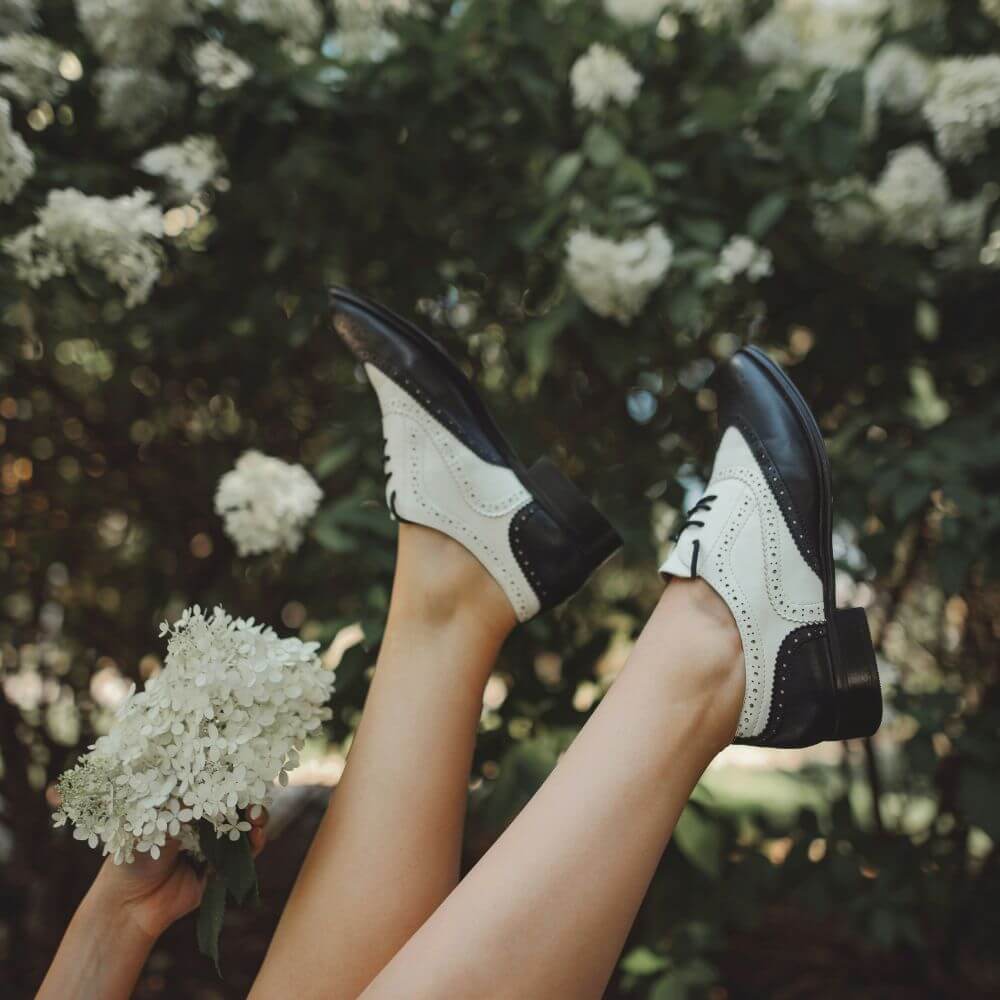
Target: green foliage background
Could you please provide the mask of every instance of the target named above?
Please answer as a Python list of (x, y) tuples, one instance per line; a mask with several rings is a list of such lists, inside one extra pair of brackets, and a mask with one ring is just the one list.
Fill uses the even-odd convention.
[[(587, 715), (587, 684), (602, 686), (659, 592), (655, 568), (670, 516), (711, 455), (713, 398), (703, 383), (713, 364), (750, 338), (785, 362), (829, 435), (847, 576), (862, 582), (887, 675), (894, 681), (889, 721), (875, 746), (844, 747), (839, 762), (706, 781), (667, 852), (609, 995), (642, 997), (988, 995), (998, 988), (1000, 789), (1000, 592), (997, 587), (1000, 463), (996, 271), (944, 271), (931, 251), (871, 241), (844, 251), (822, 242), (813, 225), (813, 185), (860, 173), (873, 178), (898, 144), (934, 140), (919, 121), (888, 118), (873, 141), (863, 139), (863, 74), (843, 73), (822, 116), (808, 110), (815, 79), (776, 90), (742, 60), (737, 30), (707, 30), (683, 16), (674, 37), (621, 27), (594, 4), (471, 0), (395, 24), (402, 45), (382, 63), (344, 68), (334, 54), (295, 63), (267, 31), (214, 13), (179, 36), (220, 36), (257, 68), (236, 96), (189, 98), (146, 146), (201, 132), (219, 137), (231, 181), (195, 227), (167, 241), (164, 277), (148, 303), (131, 311), (92, 274), (29, 289), (0, 265), (0, 575), (3, 678), (37, 672), (45, 697), (30, 709), (0, 695), (0, 813), (5, 859), (0, 881), (0, 972), (18, 996), (33, 987), (94, 860), (63, 831), (50, 830), (44, 789), (108, 721), (90, 693), (93, 673), (110, 665), (139, 680), (144, 657), (160, 656), (155, 623), (195, 601), (295, 627), (321, 641), (360, 621), (366, 641), (345, 657), (329, 741), (343, 743), (356, 723), (388, 604), (394, 533), (382, 507), (381, 429), (374, 398), (325, 323), (325, 284), (343, 282), (423, 320), (473, 377), (525, 459), (551, 453), (623, 531), (626, 551), (568, 606), (517, 631), (499, 665), (510, 695), (486, 720), (476, 756), (467, 856), (474, 861), (534, 789)], [(0, 220), (4, 236), (30, 224), (48, 189), (71, 186), (110, 198), (147, 185), (132, 144), (99, 126), (89, 80), (97, 65), (66, 2), (43, 3), (44, 33), (80, 56), (85, 74), (64, 100), (74, 114), (35, 132), (16, 119), (37, 157), (38, 174)], [(216, 481), (249, 446), (308, 466), (327, 495), (302, 550), (286, 559), (238, 560), (211, 507)], [(576, 298), (562, 274), (564, 236), (579, 224), (618, 237), (656, 220), (675, 240), (675, 266), (630, 327), (592, 315)], [(619, 46), (645, 77), (636, 105), (595, 118), (573, 110), (569, 66), (595, 40)], [(994, 52), (1000, 33), (973, 2), (952, 2), (943, 16), (904, 35), (930, 54)], [(708, 274), (730, 234), (747, 232), (774, 252), (775, 277), (757, 285), (717, 286)], [(970, 195), (998, 177), (1000, 142), (948, 173), (955, 192)], [(176, 956), (144, 997), (214, 976)], [(179, 55), (167, 75), (185, 76)]]

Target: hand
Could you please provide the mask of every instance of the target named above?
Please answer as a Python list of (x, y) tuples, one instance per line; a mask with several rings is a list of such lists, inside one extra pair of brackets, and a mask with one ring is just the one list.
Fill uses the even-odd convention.
[[(155, 861), (148, 853), (136, 853), (134, 862), (117, 866), (110, 858), (106, 860), (94, 884), (93, 891), (105, 906), (119, 909), (146, 936), (154, 940), (171, 924), (199, 906), (207, 879), (205, 874), (199, 875), (181, 854), (178, 841), (169, 838)], [(264, 809), (256, 819), (247, 818), (252, 825), (249, 837), (252, 856), (256, 857), (265, 846), (267, 813)]]

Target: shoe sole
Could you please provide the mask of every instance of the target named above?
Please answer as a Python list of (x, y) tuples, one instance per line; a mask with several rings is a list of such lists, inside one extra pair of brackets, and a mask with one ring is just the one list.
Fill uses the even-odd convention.
[(741, 351), (765, 374), (794, 413), (807, 442), (821, 486), (820, 501), (820, 533), (819, 559), (823, 577), (824, 612), (827, 624), (826, 635), (831, 681), (835, 696), (836, 724), (832, 739), (840, 740), (869, 737), (877, 731), (882, 720), (883, 704), (875, 654), (864, 609), (837, 609), (835, 602), (835, 569), (832, 551), (832, 478), (828, 453), (819, 427), (808, 405), (795, 385), (783, 370), (757, 347), (749, 346)]
[[(596, 568), (608, 560), (622, 545), (621, 537), (611, 524), (549, 458), (543, 457), (527, 468), (520, 460), (469, 380), (450, 356), (436, 341), (415, 324), (387, 308), (345, 288), (333, 287), (330, 291), (331, 308), (335, 310), (341, 301), (370, 314), (416, 345), (436, 362), (442, 375), (456, 388), (482, 429), (518, 479), (536, 502), (573, 538), (584, 548)], [(387, 377), (392, 377), (392, 372), (386, 371)]]

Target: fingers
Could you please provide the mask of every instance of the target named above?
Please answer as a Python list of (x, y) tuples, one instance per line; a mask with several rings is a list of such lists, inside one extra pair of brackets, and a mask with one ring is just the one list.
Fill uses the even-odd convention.
[(267, 840), (267, 836), (265, 828), (268, 818), (267, 810), (262, 808), (256, 818), (250, 817), (250, 821), (252, 828), (248, 835), (252, 857), (256, 857), (264, 848)]

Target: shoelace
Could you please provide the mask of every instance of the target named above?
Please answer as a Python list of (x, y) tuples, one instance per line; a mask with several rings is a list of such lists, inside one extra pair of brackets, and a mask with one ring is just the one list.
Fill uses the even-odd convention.
[[(392, 471), (389, 467), (390, 463), (390, 456), (388, 452), (388, 439), (383, 435), (384, 457), (384, 472), (386, 479), (386, 489), (389, 490), (389, 486), (392, 475)], [(392, 490), (389, 494), (388, 499), (388, 505), (392, 518), (398, 521), (400, 518), (396, 509), (396, 491)]]
[[(712, 503), (717, 499), (717, 495), (704, 495), (687, 512), (684, 520), (678, 529), (671, 537), (671, 541), (678, 542), (682, 533), (690, 527), (704, 527), (704, 521), (693, 517), (698, 512), (710, 512)], [(697, 565), (700, 546), (700, 541), (696, 538), (692, 544), (691, 577), (697, 576)]]

